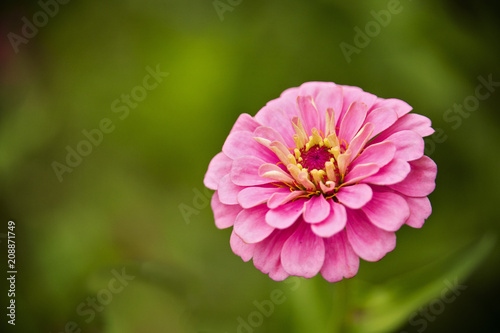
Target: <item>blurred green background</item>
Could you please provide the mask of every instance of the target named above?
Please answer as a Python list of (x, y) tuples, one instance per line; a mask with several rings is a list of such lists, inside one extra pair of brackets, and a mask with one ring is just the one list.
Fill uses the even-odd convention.
[[(492, 246), (498, 227), (500, 115), (497, 111), (500, 100), (500, 87), (492, 86), (488, 96), (462, 114), (446, 110), (472, 101), (481, 77), (500, 83), (500, 17), (493, 1), (399, 1), (337, 1), (333, 0), (289, 1), (204, 0), (174, 1), (98, 1), (86, 0), (48, 7), (54, 16), (37, 14), (44, 9), (37, 1), (9, 1), (2, 3), (0, 51), (0, 236), (2, 252), (6, 253), (7, 220), (15, 221), (17, 250), (16, 327), (9, 326), (2, 312), (1, 332), (223, 332), (325, 332), (329, 331), (390, 332), (489, 332), (497, 328), (500, 250)], [(434, 212), (420, 231), (405, 226), (398, 232), (398, 247), (378, 263), (362, 262), (356, 278), (331, 285), (320, 278), (276, 282), (233, 254), (229, 246), (230, 230), (216, 230), (202, 180), (210, 160), (219, 150), (239, 113), (253, 114), (287, 88), (315, 80), (358, 86), (381, 97), (405, 99), (417, 112), (431, 118), (440, 135), (427, 139), (427, 151), (438, 165), (437, 190), (430, 196)], [(467, 287), (450, 303), (440, 300), (442, 291), (456, 279)], [(79, 149), (87, 154), (56, 176), (54, 162), (66, 165), (67, 149)], [(110, 132), (94, 136), (95, 144), (85, 147), (83, 130), (91, 131), (102, 126)], [(32, 23), (34, 14), (39, 25), (36, 35), (26, 39), (25, 17)], [(392, 8), (398, 8), (383, 24), (376, 23), (374, 13)], [(151, 90), (143, 89), (145, 77), (157, 68), (163, 76), (145, 83)], [(275, 289), (283, 302), (265, 309)], [(346, 56), (339, 45), (348, 43), (358, 51)], [(372, 35), (356, 44), (357, 28)], [(3, 310), (8, 303), (6, 283), (1, 290)], [(135, 95), (128, 106), (123, 95)], [(347, 322), (341, 330), (335, 318)]]

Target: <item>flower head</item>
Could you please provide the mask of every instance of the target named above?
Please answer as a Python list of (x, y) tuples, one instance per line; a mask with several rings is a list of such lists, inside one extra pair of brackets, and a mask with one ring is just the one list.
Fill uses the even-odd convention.
[(359, 258), (369, 261), (378, 261), (395, 248), (396, 242), (395, 232), (404, 224), (420, 229), (431, 213), (431, 206), (427, 196), (434, 190), (437, 167), (431, 159), (424, 155), (424, 137), (433, 133), (430, 120), (422, 115), (408, 113), (413, 109), (406, 103), (397, 99), (382, 99), (359, 88), (324, 82), (309, 82), (283, 92), (280, 97), (267, 103), (254, 117), (244, 113), (238, 118), (223, 146), (222, 151), (213, 158), (204, 179), (205, 186), (216, 191), (211, 202), (217, 228), (233, 227), (230, 243), (233, 251), (246, 262), (252, 258), (255, 266), (275, 280), (282, 280), (291, 275), (309, 278), (319, 273), (330, 282), (352, 277), (358, 272)]

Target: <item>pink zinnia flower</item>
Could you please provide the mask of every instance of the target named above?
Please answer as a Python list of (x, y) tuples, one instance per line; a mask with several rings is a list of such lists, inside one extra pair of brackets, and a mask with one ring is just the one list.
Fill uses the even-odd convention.
[(382, 99), (359, 88), (323, 82), (310, 82), (284, 91), (279, 98), (271, 101), (253, 117), (244, 113), (238, 118), (223, 146), (222, 151), (213, 158), (204, 179), (204, 184), (215, 191), (211, 203), (217, 228), (233, 227), (230, 243), (232, 250), (246, 262), (252, 258), (255, 266), (275, 280), (282, 280), (291, 275), (311, 278), (320, 272), (326, 280), (333, 282), (352, 277), (358, 272), (359, 258), (369, 261), (378, 261), (396, 247), (396, 232), (403, 224), (419, 229), (432, 212), (428, 196), (435, 189), (436, 165), (429, 157), (423, 155), (424, 147), (423, 137), (432, 134), (431, 121), (424, 116), (408, 113), (413, 109), (406, 103), (397, 99)]

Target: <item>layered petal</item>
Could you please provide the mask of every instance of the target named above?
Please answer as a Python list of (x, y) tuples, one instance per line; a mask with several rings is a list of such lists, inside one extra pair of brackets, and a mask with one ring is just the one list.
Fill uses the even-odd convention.
[(297, 99), (297, 107), (299, 111), (299, 115), (303, 123), (305, 129), (307, 133), (311, 133), (312, 128), (319, 128), (320, 125), (319, 120), (319, 115), (317, 110), (314, 104), (311, 96), (299, 96)]
[(372, 198), (372, 191), (371, 187), (365, 184), (355, 184), (357, 185), (340, 187), (336, 196), (339, 202), (348, 207), (354, 209), (358, 209), (362, 207), (369, 202)]
[(367, 112), (367, 105), (361, 102), (356, 102), (352, 103), (346, 112), (341, 122), (338, 136), (340, 140), (344, 140), (348, 145), (353, 138), (358, 132), (363, 124), (365, 120)]
[(274, 182), (274, 180), (270, 178), (263, 177), (259, 175), (259, 170), (262, 165), (266, 164), (266, 162), (256, 157), (250, 156), (243, 157), (237, 158), (233, 161), (230, 177), (232, 182), (237, 185), (242, 186), (250, 186), (266, 184)]
[(428, 197), (409, 197), (403, 196), (405, 197), (410, 210), (410, 215), (406, 222), (406, 224), (414, 228), (421, 228), (424, 224), (425, 220), (430, 216), (432, 212), (432, 208)]
[(346, 232), (348, 240), (356, 254), (366, 261), (378, 261), (395, 248), (396, 242), (396, 238), (395, 233), (383, 230), (377, 227), (368, 220), (368, 218), (362, 210), (352, 210), (348, 209), (347, 213), (349, 221), (346, 226)]
[(263, 241), (257, 244), (254, 252), (253, 261), (256, 268), (267, 274), (276, 281), (284, 280), (289, 275), (284, 269), (281, 263), (281, 252), (284, 244), (293, 233), (294, 228), (289, 228), (285, 230), (276, 230), (267, 238)]
[(396, 112), (398, 116), (398, 117), (402, 117), (406, 114), (410, 112), (413, 108), (405, 102), (401, 100), (393, 98), (387, 99), (378, 98), (376, 102), (373, 106), (373, 110), (374, 109), (385, 107), (390, 109)]
[(314, 196), (309, 199), (304, 205), (304, 210), (303, 217), (306, 222), (311, 223), (317, 223), (322, 221), (328, 217), (331, 208), (329, 204), (323, 195)]
[[(325, 115), (327, 108), (332, 108), (334, 111), (334, 124), (337, 124), (339, 118), (342, 111), (343, 103), (343, 90), (341, 86), (330, 86), (332, 87), (325, 88), (319, 92), (317, 97), (314, 101), (317, 107), (320, 116)], [(324, 118), (320, 117), (320, 128), (323, 129), (325, 125), (324, 124)]]
[(343, 118), (351, 104), (354, 102), (362, 103), (366, 105), (369, 111), (377, 100), (377, 98), (375, 95), (368, 93), (364, 91), (359, 87), (347, 86), (342, 86), (343, 90), (343, 95), (344, 99), (343, 104), (343, 109), (339, 119), (343, 119)]
[[(269, 106), (265, 106), (256, 114), (255, 119), (263, 125), (273, 129), (281, 135), (287, 146), (291, 146), (294, 144), (293, 137), (294, 131), (290, 121), (291, 116), (286, 114), (281, 108), (273, 107)], [(293, 103), (292, 105), (293, 109), (295, 106)]]
[(390, 136), (395, 133), (406, 130), (410, 130), (415, 132), (422, 137), (430, 135), (434, 133), (434, 129), (432, 129), (430, 119), (424, 116), (416, 114), (406, 114), (398, 119), (395, 123), (384, 131), (380, 133), (380, 135), (374, 139), (374, 142), (380, 142), (386, 140)]
[(271, 234), (274, 228), (269, 225), (265, 222), (265, 216), (268, 210), (268, 209), (265, 205), (261, 205), (250, 209), (245, 209), (240, 212), (236, 218), (234, 225), (234, 230), (239, 237), (246, 243), (257, 243), (263, 240)]
[(214, 214), (215, 224), (217, 228), (222, 229), (227, 228), (233, 226), (237, 216), (241, 212), (242, 208), (238, 205), (226, 205), (221, 202), (217, 193), (214, 193), (211, 200), (211, 207)]
[(323, 265), (325, 256), (325, 247), (323, 238), (318, 236), (312, 232), (310, 226), (306, 223), (301, 223), (291, 236), (288, 238), (283, 246), (281, 253), (281, 259), (283, 267), (287, 273), (291, 275), (302, 276), (306, 278), (310, 278), (316, 275), (320, 270)]
[(279, 161), (274, 153), (267, 149), (263, 149), (261, 144), (254, 140), (254, 136), (253, 132), (241, 131), (230, 133), (223, 146), (222, 150), (225, 155), (233, 160), (242, 157), (249, 156), (258, 158), (263, 160), (269, 163), (275, 163), (279, 162)]
[(230, 244), (232, 251), (243, 259), (243, 261), (247, 262), (248, 261), (252, 258), (256, 244), (248, 244), (243, 241), (235, 232), (234, 229), (233, 230), (230, 237)]
[(239, 116), (230, 132), (230, 133), (243, 131), (252, 132), (258, 127), (260, 126), (259, 122), (251, 116), (248, 114), (244, 113)]
[(377, 135), (388, 128), (392, 125), (398, 120), (398, 116), (396, 112), (390, 108), (386, 107), (380, 107), (369, 112), (366, 118), (365, 123), (371, 123), (374, 125), (374, 129), (370, 137), (371, 139)]
[(371, 222), (378, 228), (388, 231), (397, 231), (403, 225), (410, 215), (410, 210), (405, 199), (396, 193), (388, 192), (383, 192), (373, 191), (372, 199), (365, 205), (361, 208)]
[(408, 130), (403, 130), (395, 133), (388, 137), (385, 141), (393, 142), (395, 144), (396, 148), (395, 158), (398, 158), (405, 161), (410, 161), (418, 159), (423, 156), (424, 150), (424, 141), (422, 137), (414, 131)]
[(289, 227), (295, 223), (299, 217), (303, 214), (304, 210), (304, 200), (300, 200), (293, 201), (270, 210), (266, 213), (265, 220), (267, 224), (275, 228), (281, 229), (285, 229)]
[(266, 203), (271, 196), (276, 193), (289, 193), (288, 188), (278, 188), (274, 187), (246, 187), (240, 191), (237, 195), (237, 201), (244, 209), (254, 207), (261, 204)]
[(386, 165), (393, 160), (396, 152), (396, 147), (394, 143), (388, 141), (384, 141), (384, 142), (368, 146), (351, 164), (351, 167), (364, 164), (376, 164), (380, 168)]
[(325, 244), (325, 258), (323, 266), (321, 269), (321, 274), (328, 282), (337, 282), (345, 278), (351, 278), (357, 274), (359, 267), (359, 256), (354, 251), (347, 238), (345, 230), (333, 236), (324, 240)]
[(231, 181), (229, 173), (220, 180), (219, 187), (217, 191), (218, 196), (221, 203), (228, 205), (234, 205), (238, 204), (238, 199), (237, 201), (238, 193), (242, 190), (246, 188), (235, 184)]
[(388, 164), (383, 167), (377, 172), (369, 177), (364, 178), (361, 182), (379, 185), (389, 185), (398, 183), (405, 179), (409, 174), (411, 170), (410, 164), (400, 159), (395, 158)]
[(217, 190), (219, 183), (223, 176), (229, 173), (232, 165), (232, 160), (224, 154), (225, 153), (220, 152), (213, 158), (209, 164), (207, 173), (205, 174), (204, 181), (204, 185), (208, 188), (213, 190)]
[(332, 236), (344, 229), (347, 221), (346, 209), (343, 205), (330, 200), (331, 210), (329, 215), (326, 219), (319, 223), (313, 224), (311, 226), (311, 230), (317, 235), (321, 237), (327, 238)]
[(344, 185), (349, 185), (354, 184), (363, 180), (377, 173), (381, 168), (375, 163), (371, 163), (367, 164), (360, 164), (355, 166), (347, 175), (344, 180)]
[(423, 197), (432, 193), (435, 188), (435, 180), (437, 172), (437, 166), (428, 156), (422, 156), (420, 159), (409, 162), (411, 170), (406, 178), (400, 182), (388, 186), (391, 188), (408, 196)]

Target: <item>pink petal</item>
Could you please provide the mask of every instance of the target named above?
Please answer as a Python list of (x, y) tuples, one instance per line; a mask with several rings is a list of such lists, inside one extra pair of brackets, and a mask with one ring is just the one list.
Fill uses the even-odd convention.
[[(255, 119), (265, 126), (269, 127), (273, 129), (282, 136), (285, 141), (286, 145), (290, 147), (294, 145), (293, 137), (294, 131), (293, 127), (291, 123), (291, 117), (295, 115), (295, 114), (289, 116), (280, 108), (275, 107), (265, 106), (256, 114)], [(295, 108), (295, 97), (291, 106), (294, 110), (294, 113), (296, 113)]]
[(311, 229), (318, 236), (327, 238), (332, 236), (336, 234), (341, 231), (345, 227), (347, 219), (346, 210), (344, 206), (335, 202), (330, 199), (331, 211), (328, 217), (323, 221), (319, 223), (311, 225)]
[(351, 161), (356, 158), (362, 149), (364, 148), (370, 137), (374, 127), (371, 123), (366, 123), (363, 127), (352, 140), (348, 150), (351, 152)]
[(390, 186), (389, 187), (408, 196), (423, 197), (432, 193), (435, 188), (435, 180), (437, 172), (437, 166), (428, 156), (422, 156), (420, 159), (409, 162), (411, 167), (411, 171), (405, 179), (398, 183)]
[(368, 146), (351, 164), (351, 167), (354, 167), (358, 165), (374, 163), (381, 168), (389, 163), (394, 157), (396, 151), (396, 147), (393, 142), (384, 141), (384, 142)]
[(253, 132), (256, 128), (260, 126), (260, 124), (253, 118), (248, 114), (244, 113), (239, 116), (230, 132), (231, 133), (240, 131), (244, 131)]
[(244, 187), (235, 185), (231, 180), (229, 174), (223, 177), (219, 183), (219, 187), (217, 191), (219, 199), (223, 204), (230, 205), (234, 205), (238, 204), (237, 196), (240, 191), (246, 187)]
[(245, 262), (249, 261), (252, 257), (254, 253), (255, 245), (257, 244), (248, 244), (243, 241), (235, 232), (234, 230), (233, 230), (230, 237), (230, 244), (231, 248), (234, 253), (242, 258)]
[(380, 168), (377, 164), (373, 163), (369, 163), (371, 164), (364, 164), (356, 165), (352, 170), (348, 172), (344, 180), (344, 185), (349, 185), (354, 184), (376, 173), (380, 170)]
[(431, 126), (431, 121), (427, 117), (417, 114), (407, 114), (402, 117), (386, 130), (382, 132), (379, 136), (374, 139), (374, 142), (380, 142), (384, 140), (391, 135), (400, 131), (409, 130), (413, 131), (423, 137), (433, 134), (434, 130)]
[(267, 206), (263, 205), (248, 209), (242, 210), (238, 215), (234, 224), (234, 230), (239, 237), (246, 243), (256, 243), (261, 241), (270, 235), (274, 229), (265, 222), (265, 216), (268, 210)]
[(320, 116), (320, 120), (321, 124), (319, 129), (323, 130), (325, 126), (324, 123), (324, 119), (323, 115), (325, 115), (327, 108), (333, 108), (335, 115), (335, 123), (336, 125), (342, 111), (343, 101), (343, 91), (342, 87), (338, 86), (331, 86), (333, 87), (322, 90), (314, 101), (317, 107)]
[(288, 188), (266, 187), (246, 187), (239, 192), (237, 196), (237, 200), (240, 205), (245, 209), (253, 207), (263, 203), (266, 203), (271, 196), (275, 193), (279, 191), (280, 192), (289, 193)]
[(408, 225), (414, 228), (421, 228), (424, 224), (425, 220), (430, 216), (432, 212), (432, 208), (428, 197), (405, 197), (408, 205), (410, 209), (410, 215), (406, 223)]
[(301, 199), (282, 205), (274, 209), (269, 210), (266, 215), (265, 219), (268, 225), (280, 229), (284, 229), (290, 227), (302, 214), (304, 210), (304, 200), (299, 200)]
[(387, 231), (397, 231), (403, 225), (410, 215), (410, 211), (405, 199), (396, 193), (388, 192), (382, 192), (374, 191), (372, 199), (362, 208), (363, 211), (371, 222), (377, 227)]
[(204, 185), (208, 188), (213, 190), (217, 190), (218, 184), (224, 175), (228, 174), (230, 171), (232, 163), (232, 160), (225, 155), (224, 153), (220, 152), (213, 158), (209, 164), (207, 173), (205, 174), (204, 181)]
[(312, 128), (320, 129), (319, 117), (318, 112), (314, 104), (311, 96), (299, 96), (297, 99), (297, 106), (299, 111), (299, 115), (303, 124), (305, 131), (310, 134)]
[(267, 163), (256, 157), (246, 156), (248, 157), (244, 157), (236, 158), (233, 162), (231, 173), (231, 179), (234, 184), (241, 186), (247, 186), (267, 184), (275, 181), (272, 179), (259, 176), (259, 169), (263, 164)]
[(370, 223), (366, 215), (360, 210), (347, 210), (348, 222), (346, 226), (347, 238), (356, 254), (367, 261), (378, 261), (395, 248), (396, 242), (396, 236), (394, 232), (389, 232), (381, 229)]
[(349, 86), (342, 86), (343, 90), (343, 95), (344, 99), (343, 104), (343, 109), (340, 115), (339, 121), (343, 119), (348, 109), (353, 102), (363, 103), (367, 106), (367, 110), (370, 110), (375, 102), (377, 101), (377, 97), (370, 93), (365, 92), (361, 88), (357, 87)]
[(354, 251), (347, 238), (345, 231), (343, 231), (330, 238), (325, 239), (325, 260), (320, 274), (329, 282), (337, 282), (345, 278), (351, 278), (357, 274), (359, 267), (359, 256)]
[(402, 181), (409, 174), (411, 169), (409, 163), (399, 159), (393, 159), (390, 163), (380, 169), (380, 171), (373, 175), (362, 180), (363, 183), (367, 183), (379, 185), (388, 185), (395, 184)]
[(412, 107), (405, 102), (401, 100), (392, 98), (388, 99), (385, 99), (379, 98), (375, 104), (373, 105), (373, 109), (384, 107), (385, 107), (389, 108), (393, 110), (397, 113), (398, 117), (401, 117), (408, 113), (412, 110)]
[(254, 138), (254, 134), (251, 132), (242, 131), (244, 132), (234, 132), (229, 135), (226, 140), (223, 146), (222, 150), (226, 156), (234, 160), (237, 158), (246, 156), (250, 156), (262, 159), (269, 163), (275, 163), (280, 162), (276, 156), (273, 152), (259, 144)]
[(213, 194), (211, 201), (211, 206), (214, 214), (215, 224), (217, 228), (222, 229), (227, 228), (233, 226), (237, 216), (242, 209), (239, 205), (226, 205), (220, 202), (217, 192)]
[(364, 122), (366, 117), (367, 111), (367, 105), (363, 103), (359, 102), (353, 102), (345, 114), (341, 122), (338, 136), (340, 140), (344, 140), (346, 143), (350, 144), (353, 137), (357, 134)]
[(253, 260), (255, 267), (266, 274), (270, 273), (270, 277), (277, 281), (283, 280), (290, 275), (283, 269), (281, 262), (281, 253), (283, 246), (286, 241), (292, 234), (294, 230), (292, 227), (285, 230), (275, 230), (270, 236), (260, 243), (256, 244)]
[(368, 114), (365, 121), (367, 123), (372, 123), (374, 126), (374, 130), (370, 137), (371, 139), (377, 135), (388, 128), (392, 125), (398, 120), (398, 116), (396, 112), (389, 108), (385, 107), (381, 107), (373, 110), (370, 112)]
[(280, 182), (288, 184), (292, 184), (294, 183), (294, 179), (288, 173), (284, 171), (278, 166), (274, 164), (267, 163), (260, 166), (258, 171), (258, 175), (262, 177), (264, 177), (275, 180), (278, 182)]
[(266, 107), (270, 107), (276, 109), (281, 109), (287, 117), (288, 120), (295, 116), (298, 116), (298, 111), (296, 106), (296, 102), (298, 94), (298, 88), (296, 87), (294, 88), (290, 88), (286, 90), (281, 94), (279, 98), (270, 101), (266, 103)]
[(295, 190), (287, 193), (279, 192), (278, 192), (272, 195), (268, 202), (268, 206), (270, 209), (274, 209), (291, 201), (305, 194), (307, 192), (303, 191), (299, 191)]
[(369, 202), (372, 198), (372, 191), (371, 187), (365, 184), (357, 184), (350, 186), (344, 186), (340, 187), (336, 195), (337, 199), (343, 204), (348, 207), (354, 209), (358, 209), (362, 207)]
[(315, 100), (318, 94), (322, 91), (330, 87), (334, 87), (336, 85), (335, 84), (331, 82), (309, 81), (311, 82), (306, 82), (304, 83), (299, 87), (298, 96), (310, 96)]
[(329, 214), (331, 209), (330, 205), (323, 195), (314, 196), (309, 199), (304, 205), (304, 211), (303, 216), (305, 221), (311, 223), (317, 223), (322, 221), (327, 218)]
[(319, 272), (324, 262), (325, 254), (325, 248), (323, 238), (316, 235), (311, 231), (310, 226), (306, 223), (301, 223), (298, 228), (287, 240), (282, 248), (281, 259), (283, 267), (288, 274), (298, 276), (302, 276), (306, 278), (311, 278)]
[(423, 156), (424, 150), (424, 141), (422, 137), (414, 131), (408, 130), (403, 130), (395, 133), (388, 137), (385, 141), (393, 142), (396, 146), (396, 150), (395, 157), (401, 159), (405, 161), (409, 161), (418, 159)]
[(284, 144), (285, 145), (287, 145), (285, 140), (284, 139), (281, 134), (274, 129), (270, 127), (263, 126), (259, 126), (253, 133), (255, 138), (256, 137), (263, 138), (268, 140), (272, 142), (274, 141), (278, 141)]

